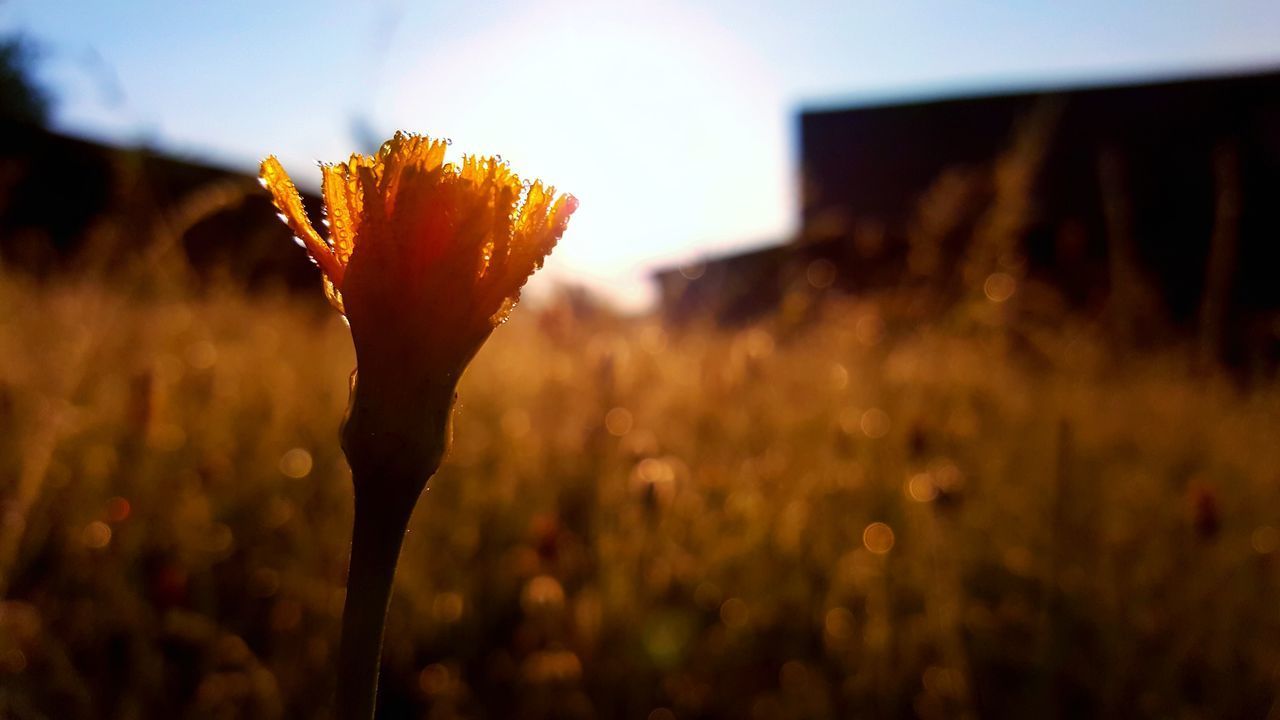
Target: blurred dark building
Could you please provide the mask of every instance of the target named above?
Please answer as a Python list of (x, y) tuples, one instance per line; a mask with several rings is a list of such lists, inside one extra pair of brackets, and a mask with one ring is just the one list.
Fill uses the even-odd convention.
[(1006, 269), (1015, 277), (1053, 289), (1067, 305), (1078, 310), (1129, 313), (1129, 325), (1143, 326), (1154, 315), (1176, 335), (1206, 325), (1248, 334), (1247, 324), (1271, 327), (1280, 306), (1280, 283), (1276, 282), (1280, 239), (1280, 72), (1164, 82), (1030, 92), (802, 112), (799, 117), (802, 199), (799, 235), (787, 244), (656, 273), (664, 312), (677, 319), (707, 312), (728, 323), (771, 309), (796, 286), (811, 285), (852, 292), (914, 282), (949, 292), (961, 292), (968, 273)]
[(49, 100), (46, 94), (30, 80), (30, 68), (34, 52), (29, 42), (20, 37), (0, 37), (0, 116), (34, 124), (46, 123), (49, 109)]
[[(53, 133), (38, 125), (14, 119), (0, 120), (0, 262), (7, 269), (42, 275), (87, 267), (108, 271), (184, 257), (203, 279), (216, 269), (250, 285), (277, 284), (314, 289), (318, 282), (315, 270), (299, 250), (254, 176), (140, 149), (117, 148)], [(304, 193), (304, 202), (314, 218), (319, 218), (319, 197)]]

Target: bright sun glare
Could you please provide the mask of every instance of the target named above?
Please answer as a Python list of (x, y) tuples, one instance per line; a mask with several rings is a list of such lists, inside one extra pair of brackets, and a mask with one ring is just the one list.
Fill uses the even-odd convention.
[(772, 239), (785, 233), (791, 217), (791, 171), (787, 159), (788, 114), (776, 83), (752, 55), (704, 17), (674, 6), (659, 13), (623, 8), (543, 7), (437, 47), (423, 48), (400, 37), (387, 62), (394, 67), (415, 68), (380, 90), (375, 120), (380, 127), (407, 127), (453, 138), (455, 151), (500, 152), (518, 172), (535, 174), (578, 196), (582, 203), (573, 226), (548, 264), (548, 277), (589, 282), (628, 306), (643, 303), (649, 290), (645, 270), (679, 257), (693, 244), (705, 248), (738, 241)]

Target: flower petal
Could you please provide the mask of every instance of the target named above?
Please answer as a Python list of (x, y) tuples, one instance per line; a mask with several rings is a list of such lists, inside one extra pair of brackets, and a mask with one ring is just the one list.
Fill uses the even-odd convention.
[(542, 266), (543, 262), (565, 231), (570, 215), (577, 209), (578, 201), (571, 195), (555, 196), (553, 187), (544, 187), (541, 182), (535, 182), (530, 188), (515, 228), (509, 263), (506, 273), (506, 282), (516, 290), (523, 286), (531, 274)]
[(358, 176), (353, 173), (349, 173), (346, 164), (322, 165), (322, 192), (329, 224), (331, 246), (337, 261), (345, 267), (349, 261), (354, 247), (357, 224), (359, 221), (362, 198), (359, 189)]
[(340, 289), (343, 275), (343, 268), (327, 243), (318, 235), (307, 216), (297, 189), (275, 156), (269, 156), (263, 161), (260, 171), (260, 177), (263, 184), (272, 194), (275, 205), (282, 215), (283, 220), (304, 244), (309, 253), (329, 279)]

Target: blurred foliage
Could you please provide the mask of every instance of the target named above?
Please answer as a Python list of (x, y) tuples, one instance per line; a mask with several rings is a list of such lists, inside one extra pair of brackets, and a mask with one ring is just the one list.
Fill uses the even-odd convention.
[[(462, 381), (453, 452), (421, 501), (406, 543), (391, 604), (381, 690), (383, 718), (641, 718), (1263, 717), (1276, 709), (1280, 662), (1280, 385), (1263, 375), (1247, 388), (1179, 351), (1138, 353), (1117, 342), (1106, 317), (1076, 318), (1028, 273), (1017, 242), (1028, 216), (1026, 180), (1038, 157), (1028, 140), (997, 159), (983, 200), (960, 178), (932, 193), (911, 248), (913, 280), (856, 300), (830, 293), (832, 268), (812, 265), (771, 314), (737, 329), (617, 316), (577, 291), (519, 310), (483, 349)], [(180, 253), (185, 229), (238, 198), (211, 186), (150, 235), (128, 214), (103, 221), (77, 270), (55, 280), (0, 274), (0, 637), (0, 718), (324, 718), (330, 701), (351, 523), (351, 480), (336, 439), (354, 359), (348, 330), (319, 294), (246, 293), (215, 270), (200, 284)], [(950, 215), (979, 218), (958, 255), (944, 242), (960, 224)], [(94, 262), (129, 246), (145, 248), (129, 263)]]
[(44, 126), (48, 118), (49, 100), (46, 92), (37, 86), (31, 76), (31, 68), (34, 52), (29, 42), (21, 37), (0, 38), (0, 118)]
[[(904, 291), (851, 302), (798, 297), (775, 316), (743, 329), (668, 329), (652, 318), (617, 318), (575, 294), (521, 312), (490, 341), (463, 380), (454, 452), (423, 498), (404, 551), (390, 613), (383, 682), (384, 717), (652, 718), (1035, 717), (1262, 717), (1275, 702), (1280, 652), (1279, 387), (1263, 382), (1248, 392), (1172, 357), (1113, 353), (1090, 325), (1064, 318), (1043, 326), (1017, 320), (1022, 291), (974, 296), (951, 312), (919, 318), (915, 296)], [(0, 566), (0, 715), (7, 718), (324, 717), (329, 697), (351, 519), (349, 474), (335, 440), (353, 360), (347, 328), (319, 301), (214, 288), (197, 296), (177, 287), (113, 288), (89, 279), (38, 283), (0, 277)]]

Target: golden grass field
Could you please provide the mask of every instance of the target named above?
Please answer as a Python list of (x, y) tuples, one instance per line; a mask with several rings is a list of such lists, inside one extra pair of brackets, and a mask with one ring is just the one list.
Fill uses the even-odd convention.
[[(811, 306), (800, 320), (782, 314), (742, 329), (666, 328), (655, 319), (618, 317), (560, 299), (520, 309), (481, 352), (462, 383), (453, 452), (419, 504), (399, 569), (390, 614), (382, 684), (383, 717), (608, 718), (1083, 717), (1276, 718), (1280, 671), (1280, 399), (1276, 384), (1241, 387), (1170, 356), (1138, 356), (1110, 351), (1088, 324), (1064, 322), (1052, 329), (1014, 326), (1002, 306), (979, 301), (928, 321), (901, 319), (889, 298)], [(0, 278), (0, 590), (0, 716), (7, 718), (323, 718), (330, 699), (351, 521), (350, 477), (336, 440), (354, 360), (347, 328), (319, 299), (235, 291), (121, 290), (94, 280), (35, 281)]]

